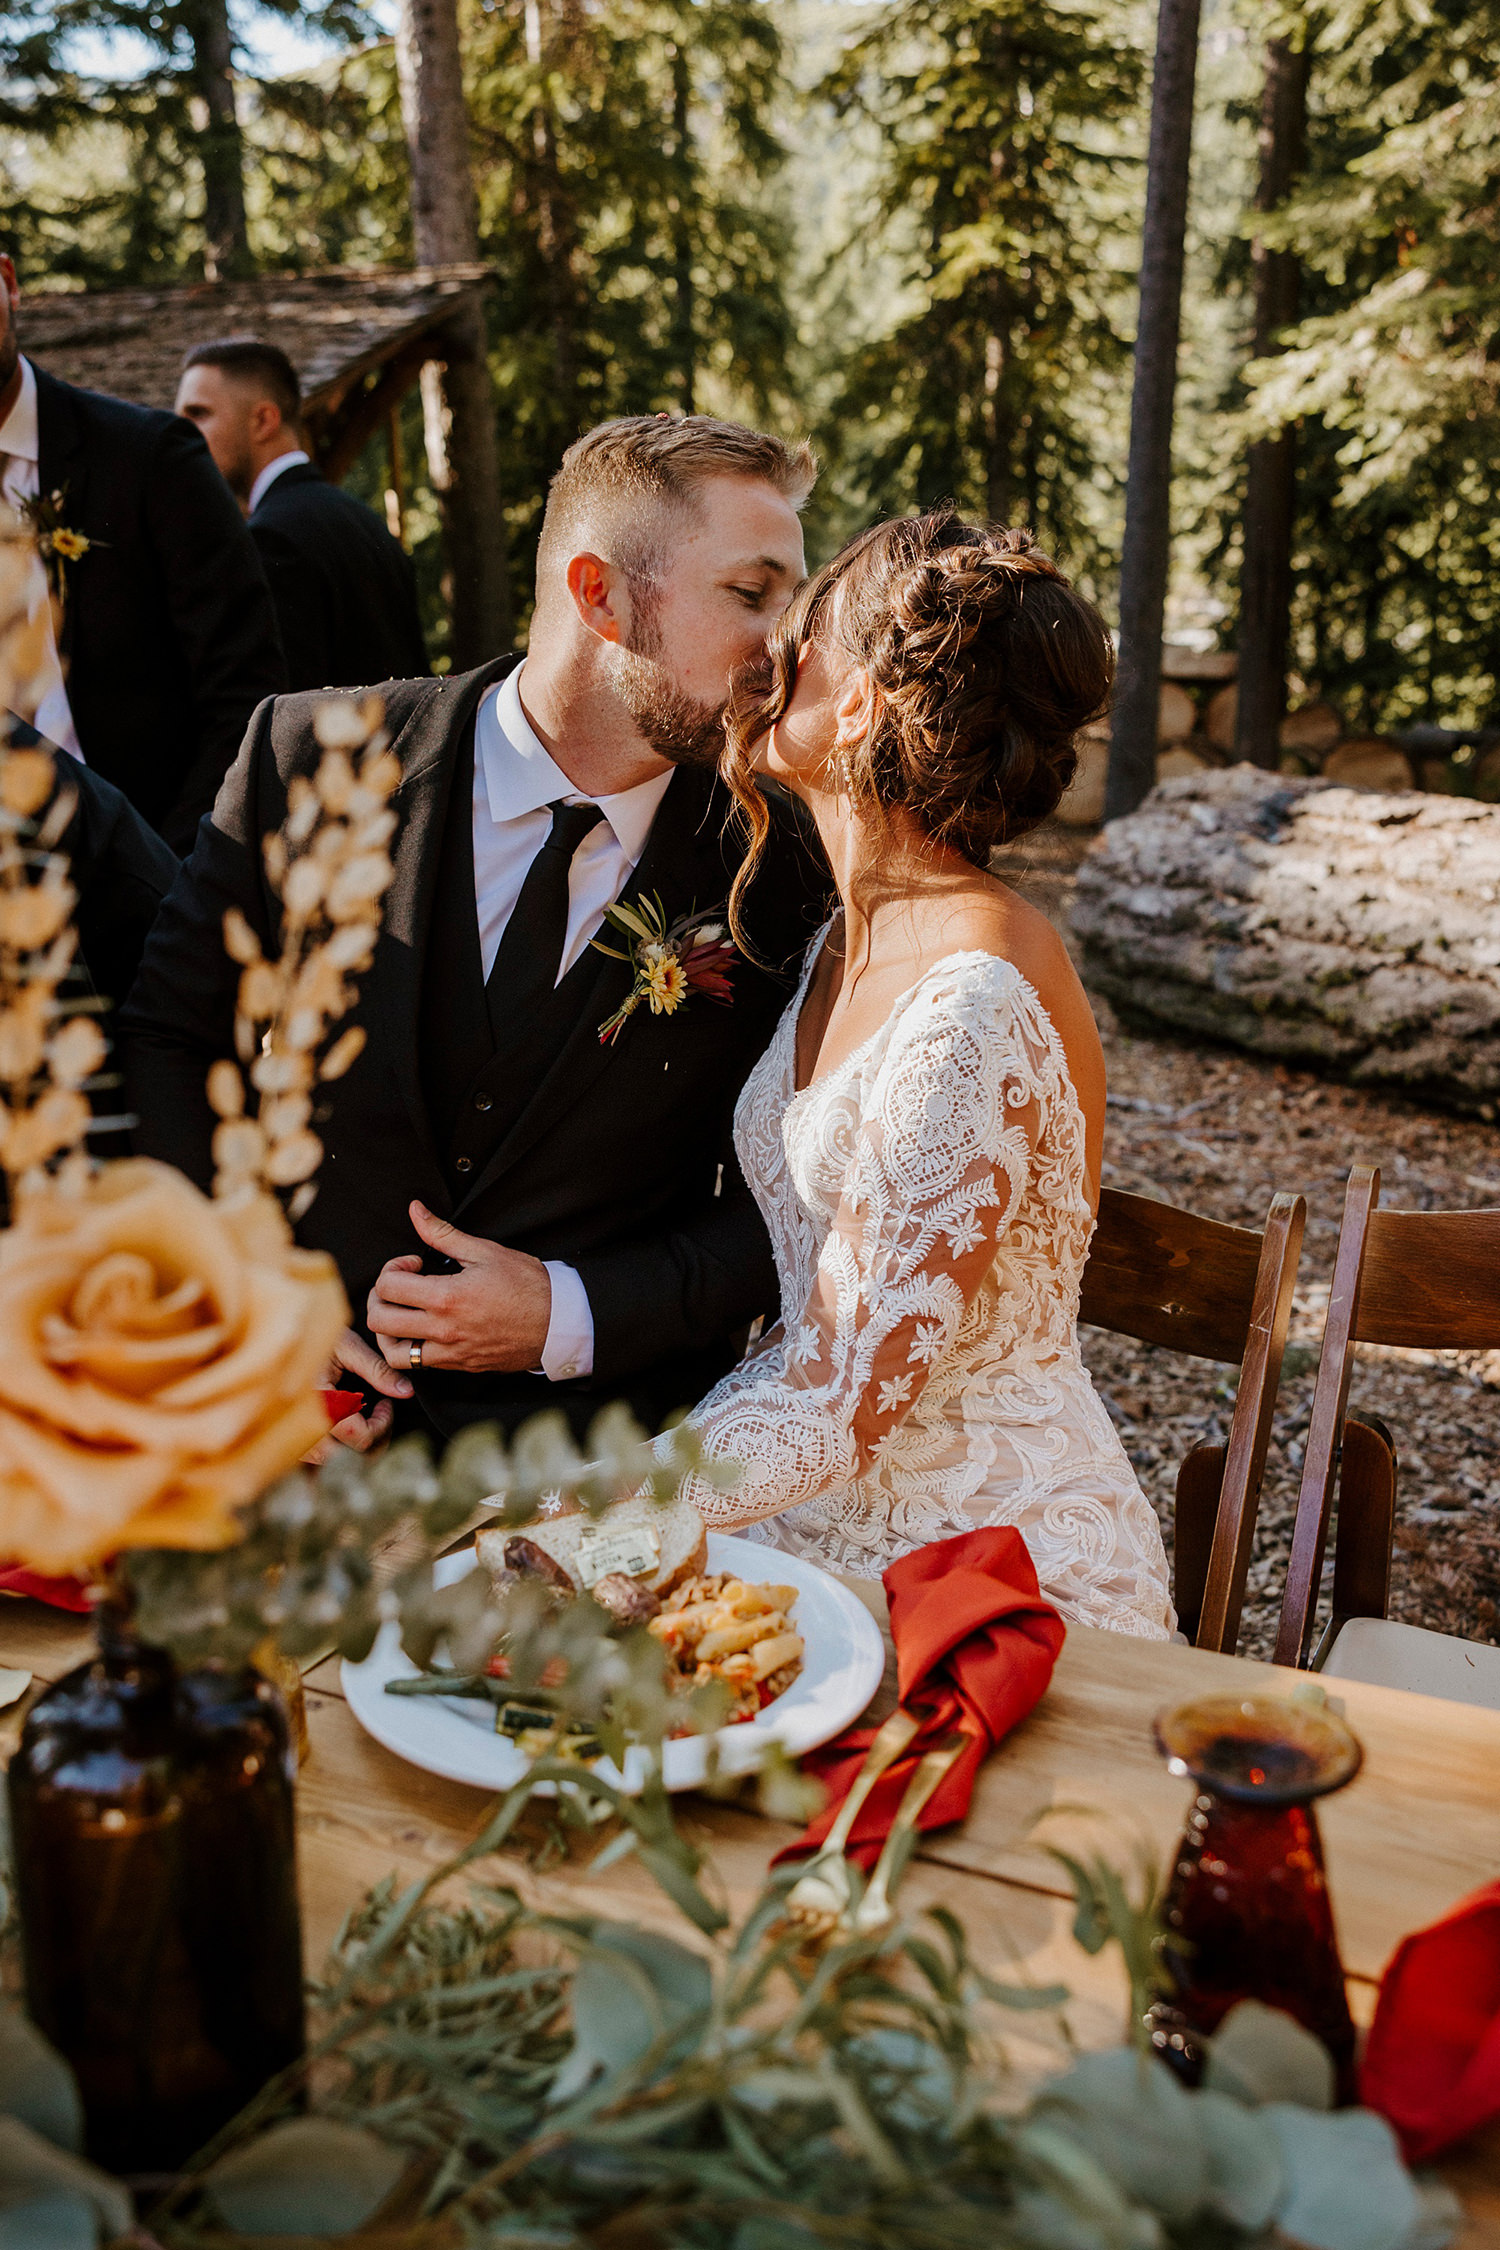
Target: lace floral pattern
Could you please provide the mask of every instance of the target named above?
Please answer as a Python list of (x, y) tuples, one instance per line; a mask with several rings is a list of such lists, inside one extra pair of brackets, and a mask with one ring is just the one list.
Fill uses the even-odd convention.
[(1153, 1638), (1171, 1632), (1167, 1569), (1158, 1525), (1080, 1359), (1076, 1328), (1080, 1280), (1092, 1230), (1084, 1163), (1084, 1126), (1057, 1035), (1034, 990), (1011, 964), (981, 951), (952, 956), (925, 975), (868, 1043), (799, 1094), (795, 1090), (795, 1027), (818, 939), (797, 993), (742, 1093), (736, 1116), (737, 1152), (772, 1234), (785, 1319), (694, 1411), (710, 1452), (744, 1464), (742, 1485), (727, 1495), (695, 1482), (692, 1495), (713, 1527), (738, 1530), (845, 1574), (874, 1577), (912, 1548), (987, 1524), (1021, 1530), (1045, 1590), (1069, 1618)]

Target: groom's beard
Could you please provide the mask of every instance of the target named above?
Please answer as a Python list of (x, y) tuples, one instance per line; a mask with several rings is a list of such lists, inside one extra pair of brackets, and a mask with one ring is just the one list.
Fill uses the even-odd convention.
[(637, 598), (637, 612), (629, 642), (616, 658), (616, 685), (621, 701), (648, 747), (674, 765), (713, 767), (724, 748), (724, 717), (729, 694), (715, 704), (704, 704), (684, 693), (660, 662), (661, 640), (649, 607)]

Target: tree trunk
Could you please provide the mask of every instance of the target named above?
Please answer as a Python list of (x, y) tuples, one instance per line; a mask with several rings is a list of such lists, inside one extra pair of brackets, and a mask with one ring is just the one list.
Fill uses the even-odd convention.
[(1126, 517), (1121, 556), (1120, 661), (1112, 735), (1105, 819), (1113, 820), (1138, 805), (1154, 783), (1162, 630), (1169, 565), (1172, 440), (1200, 9), (1200, 0), (1159, 0), (1127, 476)]
[[(539, 248), (547, 279), (553, 352), (553, 375), (558, 413), (569, 444), (578, 433), (576, 306), (574, 284), (575, 221), (571, 205), (563, 187), (557, 153), (555, 117), (544, 85), (540, 86), (532, 123), (533, 195), (537, 217)], [(549, 14), (544, 22), (543, 0), (525, 0), (525, 31), (528, 60), (537, 72), (552, 61), (559, 28)], [(565, 46), (571, 35), (566, 23), (561, 27)]]
[(207, 111), (207, 123), (197, 138), (204, 188), (204, 275), (210, 281), (245, 278), (255, 271), (248, 238), (243, 171), (243, 141), (236, 110), (233, 65), (233, 44), (225, 0), (199, 0), (189, 20), (194, 54), (193, 84)]
[[(476, 301), (457, 313), (441, 333), (445, 362), (440, 383), (423, 383), (425, 437), (430, 471), (441, 500), (451, 594), (451, 658), (454, 671), (469, 669), (507, 647), (512, 634), (507, 545), (483, 309)], [(410, 156), (412, 216), (417, 259), (422, 266), (474, 261), (478, 254), (477, 222), (455, 0), (401, 0), (396, 46), (403, 121)]]
[(1500, 1101), (1500, 977), (1494, 936), (1500, 896), (1500, 806), (1408, 791), (1377, 793), (1239, 767), (1166, 782), (1143, 810), (1114, 824), (1080, 869), (1071, 919), (1083, 943), (1085, 981), (1109, 998), (1130, 1025), (1157, 1024), (1333, 1071), (1360, 1083), (1402, 1090), (1490, 1116)]
[(1009, 334), (996, 327), (986, 336), (983, 416), (986, 477), (986, 510), (989, 522), (1003, 525), (1008, 521), (1011, 505), (1011, 429), (1005, 402), (1005, 385), (1009, 356)]
[(673, 81), (673, 148), (678, 177), (674, 231), (674, 293), (673, 345), (680, 378), (682, 411), (689, 416), (695, 412), (696, 368), (695, 302), (690, 204), (695, 192), (690, 139), (690, 72), (688, 59), (680, 39), (669, 48)]
[[(1295, 510), (1295, 434), (1289, 426), (1274, 437), (1257, 441), (1248, 450), (1241, 589), (1236, 756), (1270, 770), (1278, 764), (1278, 727), (1284, 712), (1291, 595), (1291, 557)], [(1305, 130), (1308, 52), (1276, 39), (1267, 48), (1260, 124), (1257, 211), (1271, 213), (1284, 202), (1301, 167)], [(1278, 349), (1280, 334), (1295, 320), (1299, 278), (1295, 254), (1272, 249), (1258, 236), (1253, 243), (1254, 317), (1252, 357), (1265, 359)]]

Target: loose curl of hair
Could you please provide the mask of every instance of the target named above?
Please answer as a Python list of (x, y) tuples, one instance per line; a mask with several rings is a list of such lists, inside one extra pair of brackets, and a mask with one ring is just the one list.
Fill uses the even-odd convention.
[(801, 588), (771, 634), (762, 656), (740, 669), (732, 685), (722, 772), (749, 829), (749, 849), (732, 887), (729, 914), (736, 940), (745, 945), (740, 912), (769, 831), (769, 815), (753, 774), (751, 748), (787, 710), (796, 685), (799, 648), (831, 641), (869, 675), (872, 691), (871, 726), (848, 758), (846, 784), (853, 800), (886, 818), (907, 815), (929, 839), (985, 869), (992, 849), (1026, 834), (1054, 810), (1076, 770), (1076, 732), (1106, 708), (1113, 680), (1113, 651), (1103, 620), (1024, 530), (976, 527), (943, 507), (920, 516), (882, 523), (860, 534)]

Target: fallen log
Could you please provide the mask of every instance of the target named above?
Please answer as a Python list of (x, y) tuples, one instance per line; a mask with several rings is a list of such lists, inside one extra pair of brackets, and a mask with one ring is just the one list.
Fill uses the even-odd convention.
[(1080, 868), (1073, 911), (1088, 983), (1109, 998), (1128, 1025), (1173, 1027), (1493, 1117), (1500, 1106), (1500, 806), (1412, 792), (1376, 794), (1241, 766), (1160, 783), (1140, 809), (1106, 829)]

